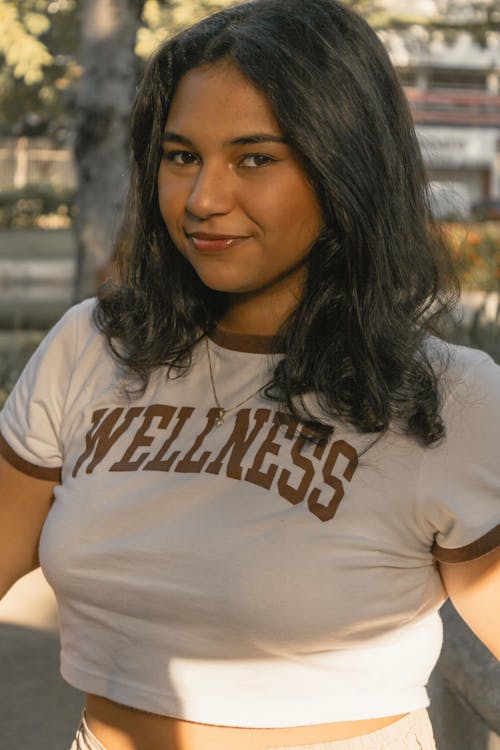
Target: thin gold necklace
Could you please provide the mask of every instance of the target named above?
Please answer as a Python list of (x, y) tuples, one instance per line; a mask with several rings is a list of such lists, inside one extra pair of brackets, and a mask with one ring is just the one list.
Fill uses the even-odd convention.
[(271, 380), (260, 387), (250, 395), (235, 405), (227, 408), (222, 407), (217, 394), (216, 390), (211, 358), (208, 337), (205, 338), (205, 339), (209, 369), (211, 383), (213, 394), (218, 410), (218, 416), (215, 423), (215, 426), (219, 427), (223, 425), (226, 414), (236, 409), (246, 403), (259, 393), (264, 388), (272, 382)]

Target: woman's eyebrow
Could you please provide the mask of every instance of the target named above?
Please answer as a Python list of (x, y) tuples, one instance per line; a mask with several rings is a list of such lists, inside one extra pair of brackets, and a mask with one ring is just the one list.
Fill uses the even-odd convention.
[[(288, 140), (284, 137), (273, 134), (261, 133), (253, 134), (240, 136), (223, 144), (224, 146), (237, 145), (244, 145), (266, 143), (270, 142), (272, 143), (289, 144)], [(193, 143), (186, 137), (180, 134), (170, 131), (165, 131), (162, 138), (163, 142), (173, 142), (180, 143), (190, 148), (194, 149), (195, 147)]]
[(176, 133), (170, 131), (166, 131), (163, 133), (162, 140), (164, 142), (170, 141), (173, 142), (180, 143), (190, 148), (194, 148), (194, 144), (186, 137)]
[(254, 134), (242, 136), (230, 141), (228, 145), (239, 145), (256, 144), (269, 142), (276, 143), (287, 144), (288, 142), (286, 138), (280, 136), (269, 134), (261, 133), (263, 134)]

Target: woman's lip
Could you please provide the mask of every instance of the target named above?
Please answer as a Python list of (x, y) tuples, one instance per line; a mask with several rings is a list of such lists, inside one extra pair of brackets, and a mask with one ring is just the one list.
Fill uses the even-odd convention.
[(235, 236), (235, 237), (215, 235), (204, 235), (192, 234), (188, 236), (197, 251), (221, 251), (226, 250), (243, 241), (249, 238), (242, 236)]

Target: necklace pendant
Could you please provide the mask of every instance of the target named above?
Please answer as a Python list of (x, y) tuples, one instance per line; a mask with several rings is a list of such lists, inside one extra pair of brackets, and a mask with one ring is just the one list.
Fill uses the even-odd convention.
[(225, 412), (225, 410), (221, 408), (218, 412), (218, 416), (215, 422), (215, 426), (218, 427), (222, 426), (224, 422)]

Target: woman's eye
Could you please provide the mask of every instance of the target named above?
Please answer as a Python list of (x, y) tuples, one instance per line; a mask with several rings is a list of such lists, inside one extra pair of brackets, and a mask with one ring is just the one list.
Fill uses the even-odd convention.
[(169, 151), (164, 153), (164, 158), (169, 162), (174, 164), (183, 166), (190, 165), (197, 163), (198, 159), (196, 155), (190, 152), (177, 150), (175, 151)]
[(267, 166), (271, 163), (277, 160), (267, 155), (261, 154), (248, 154), (241, 160), (241, 164), (246, 167), (254, 168)]

